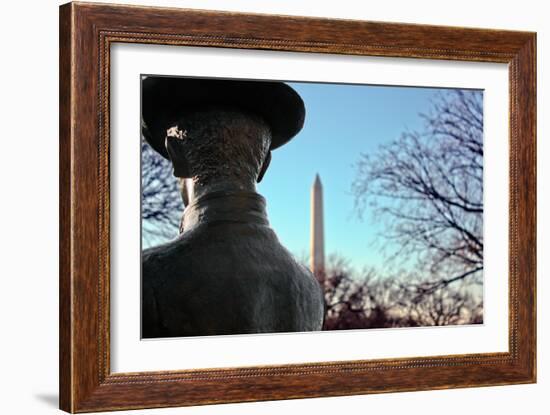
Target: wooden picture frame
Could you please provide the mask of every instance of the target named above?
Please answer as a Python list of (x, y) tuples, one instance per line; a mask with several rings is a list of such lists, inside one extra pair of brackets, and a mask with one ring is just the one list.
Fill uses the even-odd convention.
[[(83, 412), (328, 396), (527, 383), (536, 381), (536, 33), (342, 20), (97, 4), (70, 3), (60, 7), (60, 408), (69, 412)], [(510, 150), (509, 323), (509, 352), (357, 361), (292, 364), (273, 366), (135, 373), (110, 373), (109, 274), (110, 269), (109, 168), (109, 90), (110, 46), (116, 42), (290, 51), (339, 54), (505, 63), (509, 65)]]

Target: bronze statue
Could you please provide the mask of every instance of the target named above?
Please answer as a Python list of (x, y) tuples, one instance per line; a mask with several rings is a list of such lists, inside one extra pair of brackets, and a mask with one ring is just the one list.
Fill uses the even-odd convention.
[(302, 100), (294, 90), (284, 83), (180, 78), (148, 77), (142, 81), (142, 128), (144, 136), (154, 149), (171, 161), (180, 185), (185, 206), (179, 237), (168, 243), (142, 251), (142, 338), (305, 331), (320, 330), (323, 322), (324, 304), (321, 288), (311, 272), (296, 261), (280, 243), (268, 223), (265, 199), (257, 193), (255, 183), (261, 180), (269, 165), (272, 150), (288, 142), (303, 126), (305, 111)]

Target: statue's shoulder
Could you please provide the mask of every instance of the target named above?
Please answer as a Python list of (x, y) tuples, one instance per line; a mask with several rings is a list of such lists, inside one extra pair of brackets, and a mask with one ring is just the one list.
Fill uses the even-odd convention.
[(174, 255), (180, 255), (192, 248), (193, 242), (192, 244), (193, 235), (187, 234), (181, 235), (174, 239), (158, 245), (142, 250), (142, 262), (151, 261), (162, 260)]
[(146, 249), (142, 251), (142, 264), (143, 270), (150, 266), (163, 260), (169, 252), (169, 248), (166, 243), (161, 245), (152, 247)]
[(181, 237), (163, 244), (142, 250), (142, 273), (144, 277), (158, 274), (158, 271), (163, 269), (170, 268), (172, 264), (185, 262), (192, 254), (192, 249), (186, 238)]

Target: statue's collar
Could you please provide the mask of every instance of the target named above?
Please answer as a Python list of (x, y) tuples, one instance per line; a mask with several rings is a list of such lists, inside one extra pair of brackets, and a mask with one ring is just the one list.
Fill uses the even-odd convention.
[(205, 223), (250, 223), (264, 225), (269, 225), (266, 212), (266, 203), (265, 198), (255, 192), (249, 191), (217, 191), (203, 195), (185, 208), (182, 220), (182, 227), (181, 231), (187, 231), (198, 225)]

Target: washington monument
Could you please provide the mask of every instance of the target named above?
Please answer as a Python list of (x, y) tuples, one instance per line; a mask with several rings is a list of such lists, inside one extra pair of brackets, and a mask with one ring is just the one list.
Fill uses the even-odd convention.
[(317, 173), (311, 191), (311, 238), (310, 242), (311, 256), (311, 270), (319, 282), (323, 285), (325, 277), (325, 265), (324, 242), (324, 234), (323, 191), (321, 181), (319, 176)]

